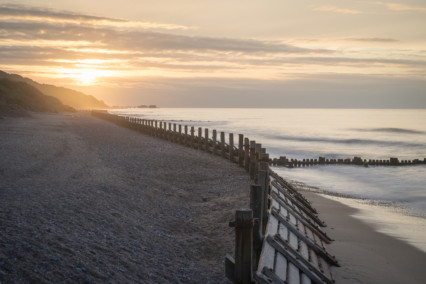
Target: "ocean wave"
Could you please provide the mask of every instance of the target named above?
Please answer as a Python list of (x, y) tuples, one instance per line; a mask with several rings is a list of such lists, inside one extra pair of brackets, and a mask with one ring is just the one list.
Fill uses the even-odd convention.
[(371, 129), (351, 129), (353, 130), (363, 132), (379, 132), (384, 133), (382, 132), (388, 133), (407, 134), (426, 134), (426, 132), (425, 131), (421, 131), (409, 129), (399, 128), (373, 128)]
[(413, 143), (402, 141), (389, 141), (383, 140), (361, 139), (354, 139), (356, 138), (348, 139), (339, 139), (319, 137), (307, 137), (295, 136), (275, 135), (271, 135), (267, 137), (271, 139), (282, 140), (302, 142), (314, 142), (323, 143), (346, 144), (370, 145), (383, 146), (391, 146), (414, 147), (425, 147), (425, 144)]

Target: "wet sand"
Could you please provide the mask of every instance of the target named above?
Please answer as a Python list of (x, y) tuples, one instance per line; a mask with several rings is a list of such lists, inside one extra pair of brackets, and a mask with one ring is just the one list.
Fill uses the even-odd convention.
[(0, 118), (0, 283), (227, 283), (224, 271), (224, 260), (226, 253), (233, 253), (234, 231), (228, 225), (236, 209), (249, 206), (249, 179), (244, 170), (217, 157), (144, 135), (93, 117), (87, 114), (35, 114), (33, 118)]
[(335, 241), (327, 247), (331, 254), (335, 255), (340, 263), (341, 267), (337, 268), (333, 268), (333, 274), (337, 283), (425, 283), (426, 275), (426, 254), (414, 247), (402, 241), (384, 234), (375, 231), (373, 227), (353, 217), (357, 210), (335, 201), (312, 192), (301, 192), (311, 201), (313, 206), (317, 209), (322, 219), (326, 222), (327, 226), (326, 231)]

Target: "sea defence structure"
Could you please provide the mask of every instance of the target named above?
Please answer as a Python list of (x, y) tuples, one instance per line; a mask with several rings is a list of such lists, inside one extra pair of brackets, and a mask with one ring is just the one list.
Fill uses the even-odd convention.
[(291, 168), (298, 167), (305, 167), (321, 165), (349, 165), (366, 166), (364, 167), (373, 166), (400, 166), (415, 165), (426, 164), (426, 158), (421, 159), (405, 160), (400, 160), (396, 157), (392, 157), (388, 160), (368, 159), (362, 159), (361, 157), (357, 157), (342, 159), (327, 159), (324, 157), (320, 157), (317, 159), (289, 159), (284, 156), (280, 156), (282, 157), (272, 159), (268, 162), (275, 166), (282, 166)]
[(237, 164), (245, 169), (253, 182), (250, 188), (249, 208), (236, 211), (234, 220), (228, 224), (235, 229), (235, 254), (225, 256), (225, 272), (228, 279), (234, 283), (334, 283), (330, 267), (339, 265), (335, 257), (328, 252), (326, 246), (333, 241), (323, 230), (325, 225), (309, 202), (296, 188), (270, 169), (271, 160), (262, 145), (250, 140), (242, 134), (238, 134), (238, 143), (234, 144), (234, 134), (229, 133), (226, 141), (224, 132), (211, 131), (202, 128), (161, 121), (114, 115), (104, 111), (92, 111), (92, 115), (124, 127), (215, 155), (220, 156), (229, 161)]

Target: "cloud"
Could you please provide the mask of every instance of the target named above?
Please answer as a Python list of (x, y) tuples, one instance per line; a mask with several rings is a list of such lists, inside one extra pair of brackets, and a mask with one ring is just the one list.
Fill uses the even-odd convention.
[(191, 28), (185, 26), (173, 24), (159, 23), (144, 21), (137, 21), (111, 18), (83, 15), (70, 12), (59, 12), (48, 9), (44, 9), (19, 5), (2, 5), (0, 8), (0, 20), (26, 21), (27, 22), (39, 22), (52, 23), (69, 24), (88, 25), (100, 27), (127, 28), (159, 29), (174, 30), (187, 30)]
[[(349, 38), (344, 40), (326, 39), (315, 41), (304, 40), (301, 44), (291, 44), (281, 41), (235, 38), (224, 38), (186, 35), (181, 30), (176, 34), (164, 29), (160, 32), (157, 28), (139, 27), (132, 26), (133, 21), (89, 16), (85, 15), (26, 7), (22, 9), (0, 6), (0, 64), (3, 70), (14, 72), (25, 70), (38, 74), (45, 71), (46, 77), (64, 70), (69, 73), (81, 71), (86, 68), (112, 72), (98, 72), (98, 74), (113, 74), (117, 77), (97, 81), (98, 85), (115, 83), (124, 88), (130, 84), (125, 78), (134, 77), (136, 81), (146, 78), (189, 78), (195, 80), (215, 77), (241, 79), (281, 80), (285, 81), (308, 74), (317, 75), (332, 73), (377, 74), (398, 74), (402, 76), (426, 77), (426, 57), (415, 50), (393, 50), (389, 44), (398, 41), (391, 38)], [(362, 50), (345, 41), (374, 42), (374, 50), (369, 46)], [(335, 50), (326, 48), (331, 45)]]
[(108, 46), (133, 50), (137, 49), (144, 50), (213, 50), (220, 51), (256, 53), (260, 52), (273, 53), (329, 53), (329, 50), (321, 49), (311, 49), (303, 48), (279, 42), (265, 41), (250, 39), (217, 38), (189, 36), (156, 32), (147, 30), (133, 31), (135, 30), (119, 31), (102, 27), (90, 27), (71, 24), (61, 25), (51, 23), (41, 22), (30, 23), (24, 22), (0, 21), (0, 38), (22, 40), (52, 40), (75, 41), (91, 41), (94, 46)]
[(358, 10), (353, 9), (349, 9), (341, 8), (334, 6), (321, 6), (317, 7), (314, 7), (314, 10), (318, 11), (329, 12), (339, 13), (348, 14), (362, 14), (362, 12)]
[(390, 10), (397, 11), (407, 11), (424, 12), (422, 13), (426, 12), (426, 7), (415, 6), (403, 4), (395, 3), (377, 2), (372, 2), (373, 4), (382, 5), (386, 7)]
[(350, 41), (366, 42), (375, 43), (373, 42), (384, 43), (390, 43), (399, 42), (399, 40), (390, 38), (348, 38), (345, 40)]

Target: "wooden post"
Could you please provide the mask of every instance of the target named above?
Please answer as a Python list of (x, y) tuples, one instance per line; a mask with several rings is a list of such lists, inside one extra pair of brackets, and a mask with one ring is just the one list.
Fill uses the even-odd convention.
[(262, 189), (263, 194), (262, 199), (262, 215), (261, 213), (262, 219), (262, 225), (261, 230), (262, 236), (265, 232), (266, 228), (269, 205), (269, 171), (265, 170), (259, 170), (258, 175), (258, 184)]
[(254, 225), (253, 232), (253, 265), (254, 269), (256, 269), (260, 256), (262, 248), (263, 235), (263, 224), (262, 226), (264, 212), (263, 208), (264, 200), (264, 189), (259, 185), (251, 185), (250, 190), (250, 207), (253, 211), (253, 217), (258, 220)]
[(240, 167), (243, 167), (244, 165), (244, 152), (243, 148), (244, 136), (243, 134), (239, 134), (238, 152), (238, 163)]
[(208, 128), (205, 128), (205, 149), (203, 149), (207, 152), (210, 152), (209, 141), (209, 132)]
[(216, 143), (217, 139), (217, 132), (214, 128), (212, 136), (213, 144), (213, 154), (216, 155), (217, 153), (217, 147)]
[(234, 162), (234, 154), (233, 152), (234, 148), (233, 133), (229, 133), (229, 160), (232, 162)]
[(185, 134), (184, 139), (184, 143), (187, 147), (188, 143), (188, 127), (186, 124), (184, 127), (184, 136)]
[(178, 134), (178, 143), (183, 144), (182, 133), (182, 126), (180, 123), (178, 126), (179, 131)]
[(256, 174), (255, 170), (256, 166), (255, 157), (255, 146), (256, 142), (254, 141), (250, 141), (250, 167), (249, 169), (250, 177), (253, 181), (255, 178), (255, 174)]
[(201, 150), (202, 148), (202, 144), (201, 146), (202, 140), (202, 129), (200, 126), (198, 129), (198, 149)]
[(253, 278), (253, 267), (252, 263), (253, 247), (253, 211), (246, 209), (236, 210), (236, 219), (234, 222), (230, 222), (230, 226), (235, 228), (235, 263), (231, 270), (229, 267), (233, 259), (227, 256), (226, 262), (226, 269), (228, 278), (233, 276), (228, 274), (228, 271), (234, 271), (233, 279), (229, 279), (234, 283), (241, 284), (252, 284)]
[(194, 147), (194, 135), (195, 131), (194, 126), (191, 126), (191, 136), (190, 143), (190, 147)]
[(261, 150), (261, 145), (260, 143), (256, 143), (255, 146), (255, 172), (254, 177), (255, 183), (257, 180), (257, 176), (259, 168), (259, 158)]
[(225, 133), (223, 132), (220, 133), (221, 143), (221, 153), (222, 157), (225, 157)]
[(244, 141), (244, 166), (246, 171), (249, 172), (250, 164), (250, 155), (249, 138), (245, 138)]

